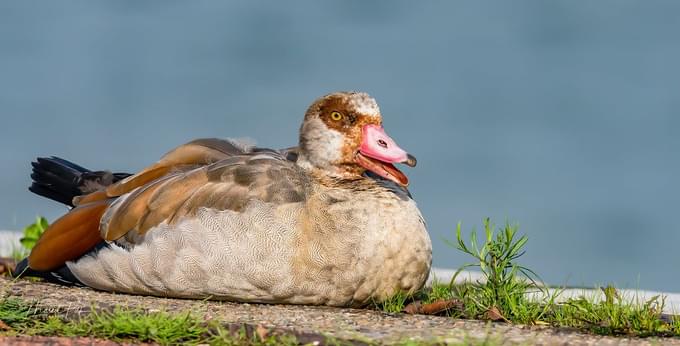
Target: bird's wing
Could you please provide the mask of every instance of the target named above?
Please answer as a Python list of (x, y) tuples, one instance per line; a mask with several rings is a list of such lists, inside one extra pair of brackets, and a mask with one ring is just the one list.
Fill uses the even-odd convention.
[(241, 211), (251, 199), (278, 204), (304, 201), (307, 182), (306, 175), (294, 164), (275, 151), (267, 152), (253, 153), (236, 156), (204, 166), (185, 171), (174, 172), (118, 198), (108, 209), (101, 219), (100, 230), (102, 237), (107, 240), (115, 240), (132, 233), (127, 239), (135, 239), (143, 235), (153, 227), (163, 222), (173, 223), (185, 217), (191, 217), (201, 208)]
[(137, 173), (95, 192), (75, 198), (73, 203), (77, 206), (96, 201), (120, 196), (146, 184), (163, 177), (173, 172), (189, 170), (198, 167), (216, 162), (233, 156), (240, 155), (250, 152), (252, 149), (241, 145), (234, 141), (213, 138), (197, 139), (174, 149), (163, 156), (159, 161)]
[(73, 260), (88, 252), (103, 239), (110, 240), (118, 239), (128, 234), (141, 235), (163, 221), (174, 222), (185, 216), (193, 215), (200, 207), (239, 210), (250, 198), (257, 198), (267, 202), (280, 203), (304, 200), (305, 175), (279, 151), (241, 147), (233, 142), (215, 139), (200, 139), (181, 146), (166, 154), (160, 161), (138, 173), (96, 192), (84, 196), (75, 202), (76, 207), (50, 225), (29, 256), (29, 265), (36, 270), (49, 270), (63, 265), (66, 261)]

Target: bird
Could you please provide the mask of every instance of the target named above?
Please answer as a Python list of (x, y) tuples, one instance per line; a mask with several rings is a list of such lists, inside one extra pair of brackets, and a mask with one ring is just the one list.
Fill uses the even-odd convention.
[(365, 92), (332, 92), (318, 98), (307, 108), (300, 128), (298, 146), (282, 149), (268, 149), (230, 139), (203, 138), (181, 145), (162, 156), (160, 160), (135, 174), (92, 171), (59, 157), (42, 157), (33, 163), (31, 192), (73, 207), (48, 227), (28, 256), (17, 265), (16, 275), (41, 277), (54, 283), (89, 287), (98, 290), (139, 295), (259, 303), (321, 305), (344, 307), (358, 307), (385, 300), (399, 292), (415, 292), (424, 286), (431, 268), (432, 248), (425, 221), (408, 189), (409, 179), (395, 164), (416, 167), (416, 158), (399, 147), (384, 129), (382, 116), (376, 100)]

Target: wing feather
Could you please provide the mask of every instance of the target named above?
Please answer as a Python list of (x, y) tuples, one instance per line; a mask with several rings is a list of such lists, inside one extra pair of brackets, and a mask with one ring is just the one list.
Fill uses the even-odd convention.
[(213, 138), (198, 139), (178, 147), (167, 153), (156, 163), (135, 174), (107, 187), (104, 191), (98, 191), (74, 199), (74, 205), (82, 204), (113, 197), (118, 197), (175, 171), (184, 171), (197, 167), (210, 164), (236, 155), (242, 155), (249, 152), (250, 148), (232, 141)]
[(280, 153), (272, 152), (250, 153), (232, 157), (188, 171), (172, 173), (136, 189), (119, 197), (102, 218), (100, 230), (106, 240), (115, 240), (125, 236), (127, 240), (133, 242), (154, 227), (163, 222), (174, 223), (183, 218), (195, 215), (200, 208), (241, 211), (251, 199), (278, 204), (303, 201), (305, 193), (305, 174), (292, 162), (285, 159)]
[(67, 261), (76, 259), (103, 240), (98, 231), (100, 218), (110, 204), (111, 200), (104, 200), (79, 206), (52, 223), (41, 237), (33, 249), (28, 259), (31, 269), (42, 271), (51, 270), (60, 267)]
[(160, 188), (156, 191), (149, 201), (146, 213), (137, 225), (137, 232), (144, 234), (151, 228), (159, 224), (165, 220), (172, 219), (180, 205), (184, 203), (193, 193), (196, 190), (202, 186), (207, 182), (207, 177), (204, 168), (199, 168), (186, 173), (176, 175), (171, 178)]
[(155, 192), (164, 185), (167, 181), (173, 177), (171, 174), (136, 189), (128, 194), (118, 197), (101, 219), (99, 231), (106, 240), (115, 240), (122, 237), (132, 229), (136, 229), (138, 224), (147, 212), (148, 204)]

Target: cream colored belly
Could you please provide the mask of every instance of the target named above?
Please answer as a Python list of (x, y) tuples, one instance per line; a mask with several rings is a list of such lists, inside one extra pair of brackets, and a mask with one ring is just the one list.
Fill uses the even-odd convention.
[[(334, 238), (335, 243), (328, 246), (326, 253), (334, 253), (336, 260), (332, 262), (326, 261), (325, 267), (341, 266), (334, 276), (332, 270), (326, 271), (327, 280), (322, 282), (330, 282), (326, 286), (329, 290), (336, 289), (336, 298), (344, 302), (340, 304), (336, 302), (324, 302), (330, 305), (362, 305), (373, 299), (381, 300), (390, 296), (399, 290), (413, 291), (422, 287), (429, 274), (431, 263), (431, 242), (421, 215), (414, 201), (381, 200), (362, 203), (345, 203), (330, 207), (329, 214), (335, 215), (350, 215), (352, 217), (335, 219), (335, 227), (343, 232), (340, 237)], [(349, 240), (356, 236), (358, 239)]]
[[(76, 262), (69, 262), (68, 266), (83, 283), (102, 290), (140, 294), (192, 298), (208, 298), (241, 301), (302, 304), (361, 305), (373, 297), (379, 299), (397, 289), (418, 289), (428, 276), (431, 257), (430, 241), (419, 214), (405, 225), (403, 220), (364, 222), (363, 227), (342, 227), (343, 222), (354, 224), (351, 220), (324, 220), (306, 228), (301, 224), (306, 212), (297, 204), (275, 206), (255, 201), (243, 212), (201, 210), (195, 218), (183, 221), (173, 226), (163, 225), (150, 231), (142, 242), (127, 249), (114, 244)], [(327, 233), (329, 225), (324, 222), (330, 222), (338, 227)]]

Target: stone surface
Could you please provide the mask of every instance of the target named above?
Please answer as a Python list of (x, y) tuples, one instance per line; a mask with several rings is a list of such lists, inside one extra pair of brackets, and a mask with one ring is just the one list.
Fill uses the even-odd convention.
[(368, 310), (302, 306), (249, 304), (208, 301), (182, 300), (106, 293), (84, 288), (68, 288), (45, 283), (17, 280), (13, 282), (6, 278), (0, 278), (0, 286), (4, 295), (16, 296), (31, 301), (44, 308), (61, 313), (71, 318), (94, 309), (110, 309), (116, 306), (123, 306), (151, 311), (192, 311), (207, 319), (217, 319), (227, 324), (242, 323), (250, 325), (260, 325), (281, 330), (293, 331), (299, 334), (324, 334), (346, 340), (392, 343), (409, 339), (437, 341), (459, 341), (490, 338), (502, 341), (506, 344), (581, 345), (680, 345), (680, 339), (675, 338), (659, 339), (619, 338), (590, 335), (567, 329), (529, 326), (518, 326), (502, 323), (490, 323), (478, 321), (459, 320), (443, 317), (397, 314), (389, 314)]
[[(644, 302), (657, 295), (665, 297), (665, 303), (663, 311), (666, 314), (680, 314), (680, 293), (676, 293), (623, 289), (618, 291), (623, 297)], [(12, 250), (18, 247), (21, 233), (17, 231), (12, 231), (0, 230), (0, 257), (9, 256)], [(600, 290), (580, 288), (568, 288), (563, 290), (557, 301), (563, 301), (570, 298), (575, 298), (584, 295), (591, 297), (597, 300), (605, 298)], [(441, 282), (449, 282), (456, 271), (452, 269), (434, 267), (428, 281), (428, 285), (435, 279)], [(455, 282), (460, 283), (467, 281), (484, 281), (483, 275), (477, 271), (462, 271), (456, 278)], [(556, 289), (549, 289), (551, 293)]]

